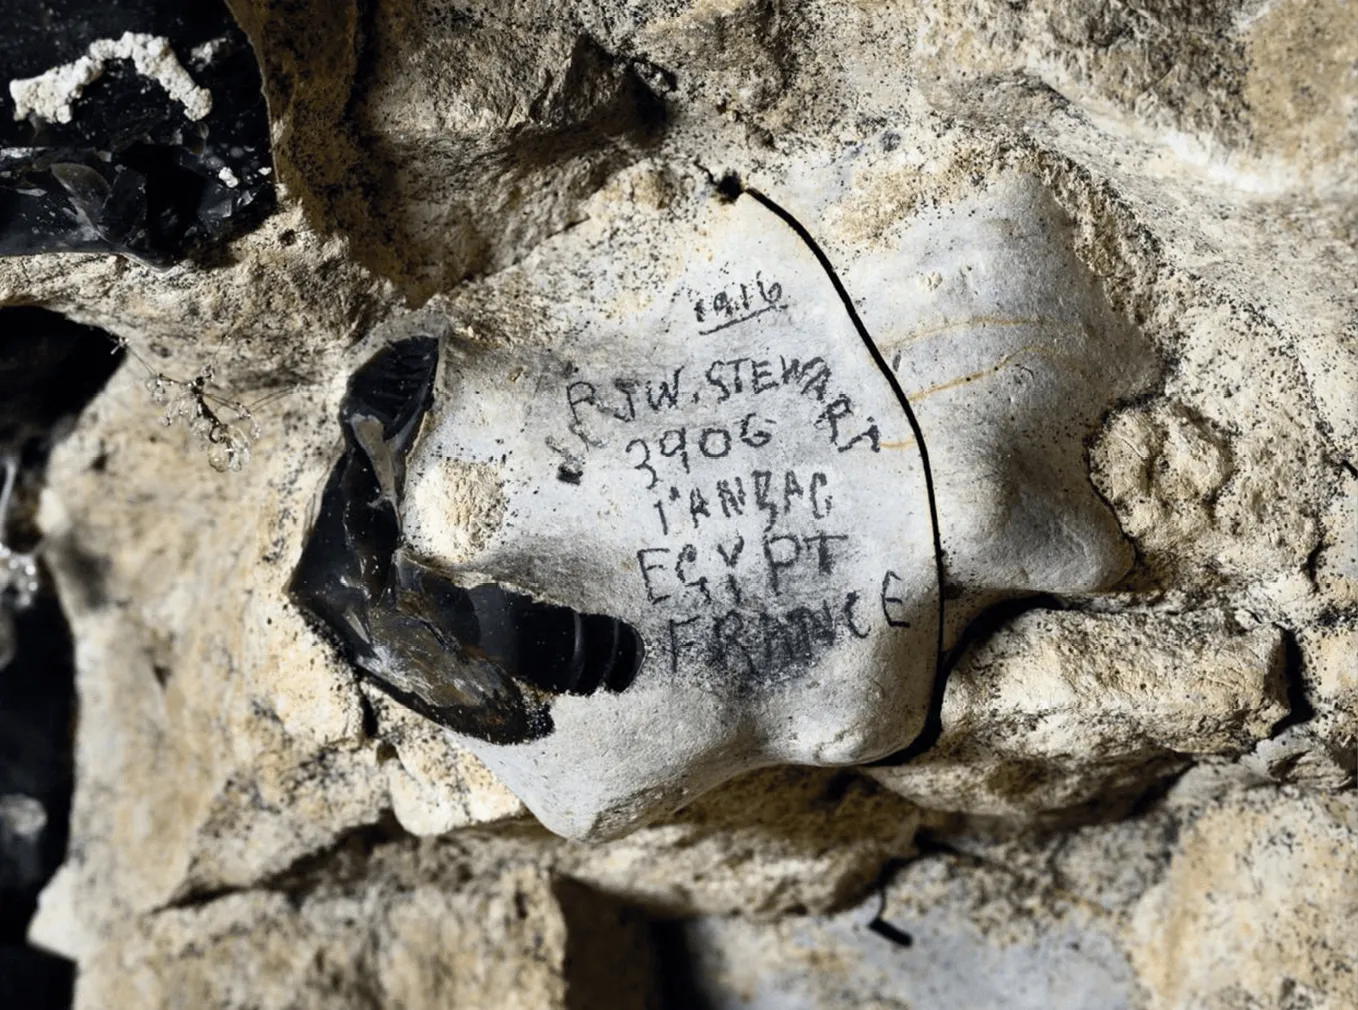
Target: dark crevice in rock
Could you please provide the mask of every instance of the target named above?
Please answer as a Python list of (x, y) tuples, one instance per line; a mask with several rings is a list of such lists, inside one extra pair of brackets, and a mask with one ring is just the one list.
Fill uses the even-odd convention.
[(0, 1006), (30, 1010), (61, 1010), (72, 1005), (74, 990), (75, 964), (60, 957), (19, 944), (0, 943)]
[[(100, 390), (123, 358), (107, 333), (35, 307), (0, 308), (0, 479), (9, 478), (11, 493), (0, 505), (0, 1006), (42, 1008), (70, 1006), (73, 965), (22, 945), (40, 892), (66, 855), (73, 784), (73, 740), (76, 711), (74, 642), (66, 618), (43, 570), (34, 515), (50, 450), (90, 399)], [(14, 564), (32, 565), (37, 589), (29, 595), (13, 578)]]
[(30, 607), (14, 616), (16, 648), (14, 659), (0, 673), (0, 943), (21, 943), (41, 890), (64, 857), (68, 837), (73, 774), (73, 736), (76, 704), (75, 693), (74, 647), (70, 630), (54, 594), (43, 590)]
[[(1022, 838), (1038, 842), (1062, 837), (1080, 829), (1144, 818), (1154, 812), (1181, 778), (1197, 764), (1192, 756), (1173, 752), (1161, 752), (1121, 767), (1110, 767), (1098, 794), (1083, 802), (1041, 811), (1020, 820), (1004, 815), (989, 816), (948, 811), (928, 811), (926, 824), (917, 834), (916, 843), (922, 854), (930, 851), (931, 847), (961, 844), (969, 840), (993, 842), (1009, 841)], [(1027, 770), (1036, 777), (1064, 774), (1060, 769), (1039, 765)], [(1015, 765), (1012, 770), (1015, 788), (1022, 786), (1025, 770), (1022, 765)]]
[(1308, 722), (1315, 716), (1315, 710), (1308, 698), (1304, 674), (1304, 657), (1295, 633), (1289, 628), (1276, 626), (1281, 634), (1283, 653), (1280, 674), (1289, 712), (1272, 727), (1270, 736), (1275, 737), (1288, 728)]
[(638, 909), (569, 878), (557, 878), (552, 888), (567, 927), (564, 972), (566, 984), (565, 1010), (592, 1010), (605, 1006), (615, 1010), (656, 1010), (660, 1006), (657, 979), (658, 952), (654, 944), (651, 922)]
[(967, 838), (955, 838), (943, 832), (922, 828), (917, 834), (915, 840), (917, 855), (911, 862), (932, 859), (944, 859), (969, 867), (987, 867), (1013, 878), (1019, 890), (1035, 889), (1036, 881), (1022, 868), (989, 858), (966, 847)]
[[(1186, 756), (1182, 756), (1182, 766), (1176, 770), (1164, 774), (1150, 783), (1144, 790), (1127, 802), (1124, 815), (1125, 819), (1138, 819), (1148, 817), (1160, 810), (1172, 790), (1196, 764)], [(1166, 818), (1167, 836), (1171, 841), (1177, 838), (1178, 822), (1175, 818)]]
[(684, 920), (654, 920), (651, 925), (651, 937), (656, 967), (660, 1007), (664, 1010), (715, 1010), (717, 1004), (705, 990), (704, 982), (690, 933), (691, 925)]
[(1071, 831), (1083, 827), (1117, 822), (1140, 816), (1160, 802), (1178, 780), (1196, 764), (1192, 756), (1175, 752), (1165, 752), (1148, 757), (1113, 776), (1097, 795), (1082, 804), (1042, 813), (1033, 825), (1037, 831), (1050, 833)]
[(1314, 544), (1303, 562), (1302, 569), (1314, 592), (1319, 590), (1318, 576), (1319, 572), (1319, 563), (1327, 545), (1323, 538), (1318, 538)]
[(150, 914), (173, 910), (200, 908), (232, 895), (250, 891), (276, 892), (285, 895), (296, 908), (307, 896), (320, 889), (339, 890), (368, 876), (369, 862), (375, 850), (384, 845), (408, 843), (414, 839), (400, 825), (391, 811), (385, 811), (377, 822), (358, 826), (342, 833), (329, 845), (304, 855), (283, 869), (247, 886), (227, 886), (203, 889), (180, 895), (154, 910)]
[(361, 726), (364, 737), (368, 739), (377, 739), (380, 732), (379, 718), (373, 705), (366, 695), (360, 691), (358, 695), (361, 717)]
[(43, 466), (54, 440), (62, 435), (78, 413), (104, 385), (123, 359), (123, 352), (108, 332), (75, 322), (51, 311), (35, 306), (0, 307), (0, 455), (17, 456), (24, 471), (35, 477)]
[(360, 826), (344, 833), (332, 845), (302, 857), (283, 870), (266, 878), (256, 885), (257, 889), (284, 893), (296, 907), (311, 893), (321, 888), (338, 888), (369, 876), (369, 863), (375, 851), (381, 846), (407, 844), (416, 841), (399, 823), (393, 813), (387, 810), (376, 823)]

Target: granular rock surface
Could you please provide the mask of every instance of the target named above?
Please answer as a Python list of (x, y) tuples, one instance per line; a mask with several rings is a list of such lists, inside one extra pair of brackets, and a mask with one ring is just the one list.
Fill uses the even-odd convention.
[[(66, 859), (42, 894), (29, 942), (76, 961), (78, 1007), (980, 1007), (1341, 1010), (1358, 1004), (1352, 923), (1358, 898), (1358, 12), (1348, 3), (822, 2), (785, 0), (294, 3), (234, 0), (228, 6), (256, 57), (268, 106), (276, 210), (206, 254), (158, 268), (116, 255), (53, 252), (0, 258), (0, 306), (38, 306), (105, 330), (126, 351), (114, 375), (52, 449), (41, 494), (31, 485), (1, 528), (40, 530), (46, 581), (70, 624), (76, 663), (75, 787)], [(617, 695), (529, 694), (595, 750), (552, 744), (519, 764), (428, 717), (357, 665), (286, 592), (340, 449), (337, 420), (351, 374), (386, 344), (422, 335), (505, 364), (502, 389), (433, 413), (467, 425), (481, 403), (569, 414), (561, 388), (588, 379), (622, 417), (628, 389), (542, 363), (632, 363), (685, 344), (656, 320), (724, 321), (768, 248), (797, 246), (792, 224), (763, 246), (743, 230), (734, 256), (712, 220), (745, 220), (757, 193), (774, 202), (830, 263), (816, 315), (776, 307), (731, 329), (732, 358), (762, 360), (754, 329), (775, 318), (835, 337), (836, 369), (861, 325), (912, 406), (919, 434), (899, 422), (872, 452), (929, 452), (937, 524), (928, 523), (921, 470), (893, 501), (874, 497), (848, 534), (922, 545), (916, 575), (843, 587), (835, 619), (837, 649), (867, 620), (914, 622), (908, 648), (848, 651), (768, 692), (703, 690), (724, 666), (695, 658), (688, 707), (667, 711), (646, 667)], [(458, 457), (453, 438), (411, 460), (407, 548), (422, 562), (583, 614), (616, 579), (638, 612), (655, 605), (635, 558), (553, 541), (550, 508), (519, 509), (534, 483), (513, 461)], [(540, 450), (548, 504), (596, 478), (587, 426)], [(654, 506), (620, 496), (586, 518), (612, 538)], [(482, 417), (475, 432), (518, 452), (519, 415)], [(680, 278), (729, 269), (724, 286), (673, 302)], [(804, 434), (832, 464), (840, 447), (812, 412)], [(844, 394), (883, 412), (896, 402), (864, 381)], [(749, 557), (781, 561), (751, 525)], [(530, 538), (511, 539), (516, 510), (535, 516)]]

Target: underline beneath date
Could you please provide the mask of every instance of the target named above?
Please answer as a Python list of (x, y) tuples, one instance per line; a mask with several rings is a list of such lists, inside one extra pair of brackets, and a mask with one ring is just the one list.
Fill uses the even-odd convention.
[(743, 316), (729, 320), (711, 328), (699, 331), (699, 335), (709, 335), (734, 326), (754, 319), (768, 312), (785, 310), (787, 306), (782, 303), (765, 307)]

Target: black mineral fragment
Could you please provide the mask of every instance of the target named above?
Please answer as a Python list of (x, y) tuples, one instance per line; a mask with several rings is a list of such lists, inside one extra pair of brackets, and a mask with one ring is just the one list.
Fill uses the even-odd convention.
[(494, 743), (509, 744), (539, 738), (551, 732), (550, 698), (563, 693), (590, 695), (601, 688), (616, 691), (629, 686), (643, 656), (636, 630), (618, 619), (545, 603), (489, 582), (465, 587), (406, 551), (401, 534), (401, 510), (407, 455), (432, 401), (439, 346), (435, 338), (415, 337), (385, 346), (353, 374), (339, 412), (345, 449), (325, 484), (314, 521), (290, 585), (292, 598), (338, 641), (350, 661), (392, 696), (444, 726)]

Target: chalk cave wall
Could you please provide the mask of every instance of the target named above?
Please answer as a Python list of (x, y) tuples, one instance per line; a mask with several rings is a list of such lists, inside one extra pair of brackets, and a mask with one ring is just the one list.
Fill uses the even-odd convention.
[[(5, 542), (43, 537), (44, 597), (69, 623), (76, 677), (69, 840), (27, 929), (29, 943), (76, 963), (76, 1007), (771, 1007), (1334, 1008), (1358, 1006), (1358, 575), (1358, 8), (1341, 0), (1207, 3), (885, 2), (284, 2), (232, 0), (264, 82), (272, 163), (242, 182), (273, 188), (236, 233), (210, 222), (167, 236), (119, 233), (126, 253), (46, 252), (0, 257), (0, 312), (1, 338), (44, 329), (33, 310), (107, 332), (116, 370), (31, 469)], [(778, 199), (821, 244), (866, 320), (891, 284), (934, 286), (897, 253), (904, 230), (1018, 190), (1044, 207), (1044, 227), (1156, 363), (1152, 383), (1109, 408), (1083, 438), (1082, 475), (1117, 520), (1128, 566), (1106, 589), (998, 600), (961, 638), (919, 744), (865, 768), (772, 767), (745, 775), (615, 839), (572, 843), (546, 832), (490, 770), (436, 726), (360, 680), (285, 597), (314, 496), (337, 453), (335, 415), (346, 377), (386, 339), (421, 331), (525, 347), (588, 288), (571, 271), (663, 246), (667, 225), (729, 175)], [(209, 378), (214, 402), (251, 405), (234, 459), (155, 399), (154, 375)], [(22, 650), (61, 626), (52, 615), (19, 627)]]

